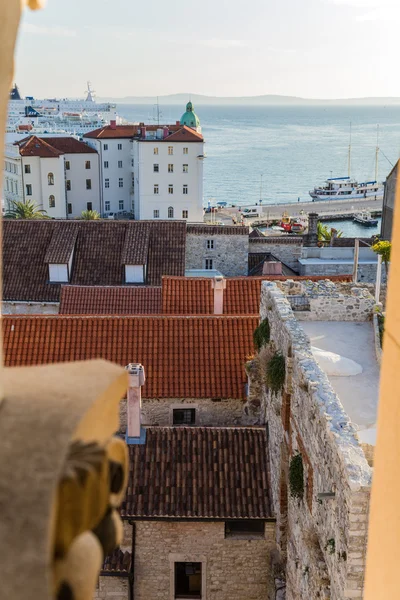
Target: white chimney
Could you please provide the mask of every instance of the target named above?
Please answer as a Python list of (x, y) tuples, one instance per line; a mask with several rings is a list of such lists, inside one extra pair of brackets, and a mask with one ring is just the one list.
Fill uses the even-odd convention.
[(141, 388), (145, 382), (145, 374), (144, 367), (140, 364), (130, 363), (126, 368), (129, 374), (129, 384), (127, 398), (127, 436), (130, 438), (140, 438), (141, 434)]
[(212, 283), (212, 287), (214, 290), (214, 314), (223, 314), (224, 296), (224, 291), (226, 288), (226, 279), (220, 275), (213, 278)]

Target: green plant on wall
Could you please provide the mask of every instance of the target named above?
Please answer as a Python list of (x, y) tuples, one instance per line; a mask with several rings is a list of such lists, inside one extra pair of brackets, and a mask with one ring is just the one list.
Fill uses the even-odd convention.
[(266, 382), (268, 386), (273, 392), (277, 392), (281, 391), (283, 387), (285, 382), (286, 372), (285, 359), (283, 355), (279, 352), (275, 352), (275, 353), (268, 362), (267, 367)]
[(293, 498), (297, 498), (302, 499), (304, 494), (304, 471), (302, 458), (301, 454), (297, 454), (290, 460), (289, 473), (289, 481), (290, 493)]
[(266, 317), (255, 330), (253, 335), (253, 339), (255, 347), (259, 352), (263, 346), (270, 342), (270, 328), (269, 323)]
[(330, 538), (327, 542), (325, 548), (329, 553), (330, 554), (334, 554), (335, 552), (335, 540), (334, 538)]

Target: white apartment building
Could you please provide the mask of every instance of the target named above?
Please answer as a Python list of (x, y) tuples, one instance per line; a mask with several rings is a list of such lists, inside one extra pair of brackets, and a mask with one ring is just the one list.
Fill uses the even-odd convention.
[(24, 201), (31, 200), (41, 208), (45, 210), (48, 216), (54, 218), (71, 218), (78, 217), (83, 210), (91, 209), (100, 211), (100, 195), (99, 158), (97, 153), (94, 149), (72, 137), (52, 137), (40, 138), (36, 136), (32, 136), (14, 144), (6, 144), (5, 153), (3, 201), (3, 208), (6, 213), (14, 199)]
[(176, 219), (197, 222), (203, 222), (203, 176), (204, 142), (198, 117), (194, 112), (192, 104), (188, 103), (186, 111), (180, 120), (173, 125), (117, 125), (114, 120), (107, 126), (84, 135), (85, 140), (98, 152), (100, 161), (101, 193), (101, 211), (104, 216), (123, 211), (133, 213), (135, 220)]

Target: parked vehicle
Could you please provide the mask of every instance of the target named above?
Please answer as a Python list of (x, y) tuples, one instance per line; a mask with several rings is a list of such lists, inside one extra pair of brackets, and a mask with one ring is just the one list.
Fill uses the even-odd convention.
[(243, 217), (246, 218), (255, 218), (260, 216), (259, 214), (259, 210), (256, 208), (244, 208), (242, 212)]

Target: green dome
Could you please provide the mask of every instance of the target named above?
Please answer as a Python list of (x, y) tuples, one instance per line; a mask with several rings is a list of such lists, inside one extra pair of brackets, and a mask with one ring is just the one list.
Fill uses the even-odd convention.
[(189, 127), (194, 128), (200, 127), (200, 121), (198, 117), (194, 111), (193, 104), (189, 101), (186, 106), (186, 111), (182, 116), (180, 122), (181, 125), (185, 125)]

